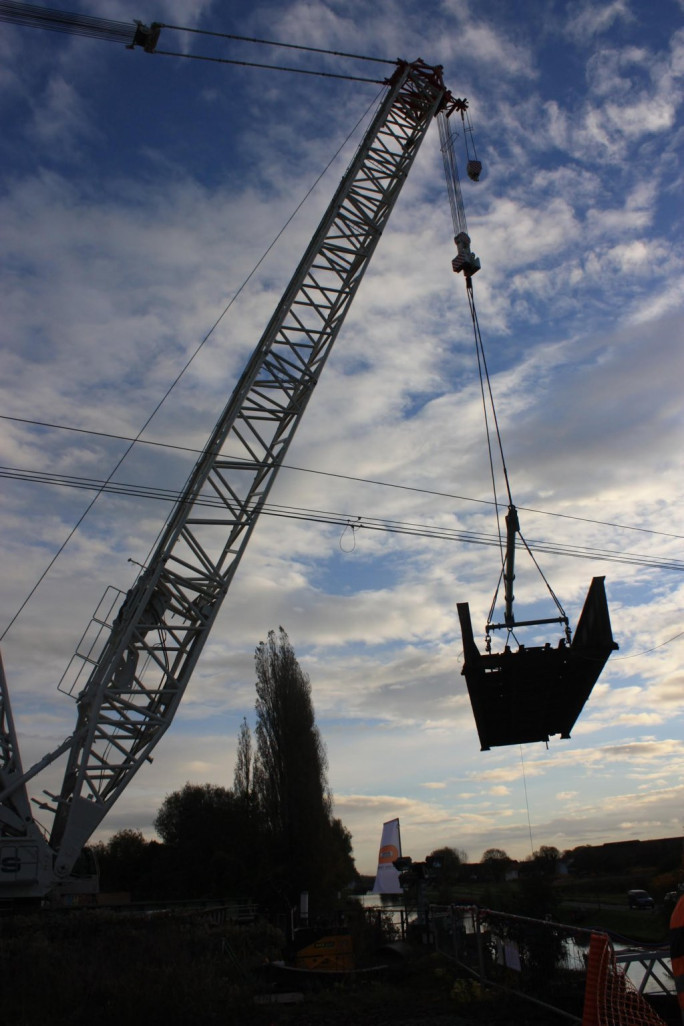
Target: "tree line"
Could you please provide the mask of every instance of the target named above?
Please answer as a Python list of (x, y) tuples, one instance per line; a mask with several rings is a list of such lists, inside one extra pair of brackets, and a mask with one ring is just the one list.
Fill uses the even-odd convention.
[(328, 782), (325, 746), (316, 723), (309, 679), (300, 666), (286, 632), (281, 627), (257, 647), (255, 654), (256, 688), (256, 725), (253, 735), (245, 718), (239, 731), (233, 787), (189, 783), (165, 798), (153, 823), (161, 841), (146, 841), (140, 830), (123, 830), (95, 848), (101, 874), (101, 891), (130, 891), (133, 900), (175, 900), (207, 898), (258, 904), (287, 910), (297, 904), (301, 891), (308, 891), (312, 910), (327, 911), (338, 893), (356, 881), (351, 834), (333, 812), (333, 802)]

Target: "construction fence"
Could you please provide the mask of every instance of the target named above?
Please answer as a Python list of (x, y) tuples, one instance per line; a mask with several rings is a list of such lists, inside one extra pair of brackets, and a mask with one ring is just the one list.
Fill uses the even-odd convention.
[(608, 935), (547, 920), (537, 920), (470, 906), (430, 906), (425, 927), (434, 948), (463, 967), (466, 980), (471, 979), (478, 985), (511, 992), (582, 1026), (661, 1026), (681, 1022), (674, 989), (668, 948), (651, 949), (614, 944)]

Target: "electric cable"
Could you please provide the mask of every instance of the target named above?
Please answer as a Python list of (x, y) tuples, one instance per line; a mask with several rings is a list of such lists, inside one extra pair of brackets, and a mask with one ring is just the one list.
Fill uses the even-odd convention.
[[(367, 515), (352, 515), (348, 513), (291, 506), (267, 502), (263, 507), (264, 514), (271, 516), (342, 527), (356, 531), (361, 529), (413, 536), (429, 539), (490, 546), (499, 546), (498, 535), (458, 528), (439, 527), (426, 524)], [(111, 481), (107, 482), (98, 479), (0, 466), (0, 477), (35, 484), (95, 491), (132, 498), (165, 501), (174, 506), (182, 497), (182, 491), (156, 486)], [(684, 561), (649, 556), (645, 554), (587, 546), (570, 546), (542, 540), (534, 540), (535, 549), (552, 555), (608, 561), (660, 570), (684, 572)], [(193, 500), (199, 506), (222, 510), (225, 506), (219, 498), (208, 493)], [(535, 557), (530, 551), (531, 557), (538, 568)]]
[(669, 638), (665, 641), (648, 649), (622, 656), (615, 656), (612, 658), (612, 662), (635, 658), (655, 651), (668, 645), (682, 637), (684, 637), (684, 631), (682, 631)]
[[(485, 499), (378, 479), (359, 476), (283, 463), (280, 468), (290, 471), (409, 492), (488, 506), (500, 505), (493, 499)], [(684, 540), (684, 535), (643, 527), (610, 521), (606, 521), (527, 506), (517, 506), (519, 510), (537, 515), (562, 519), (571, 521), (678, 540)], [(30, 426), (81, 434), (109, 440), (129, 442), (134, 440), (132, 436), (113, 433), (0, 413), (0, 419)], [(150, 439), (137, 439), (138, 446), (148, 446), (186, 453), (196, 456), (200, 454), (202, 450), (193, 447)], [(21, 468), (15, 468), (19, 473)]]

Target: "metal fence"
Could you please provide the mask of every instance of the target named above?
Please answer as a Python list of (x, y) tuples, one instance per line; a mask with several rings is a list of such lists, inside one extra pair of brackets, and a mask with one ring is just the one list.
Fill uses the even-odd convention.
[[(539, 920), (466, 905), (430, 906), (427, 923), (432, 942), (438, 951), (457, 962), (474, 980), (505, 992), (510, 991), (576, 1022), (581, 1021), (591, 930), (547, 920)], [(674, 988), (668, 947), (625, 946), (617, 943), (616, 960), (636, 990), (652, 1000), (673, 994)]]

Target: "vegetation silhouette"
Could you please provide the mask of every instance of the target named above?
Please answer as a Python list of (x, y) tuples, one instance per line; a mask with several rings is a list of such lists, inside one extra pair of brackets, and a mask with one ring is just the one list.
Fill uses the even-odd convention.
[(129, 891), (133, 900), (178, 900), (215, 899), (254, 904), (283, 914), (299, 904), (301, 891), (309, 893), (311, 914), (318, 917), (332, 913), (339, 893), (357, 881), (350, 831), (333, 814), (333, 801), (328, 782), (325, 746), (315, 721), (310, 679), (300, 667), (286, 631), (281, 627), (257, 647), (255, 655), (256, 687), (256, 725), (253, 735), (245, 718), (240, 726), (232, 788), (211, 783), (188, 783), (166, 796), (154, 820), (161, 842), (146, 842), (141, 832), (127, 829), (116, 834), (108, 843), (96, 846), (104, 891)]

